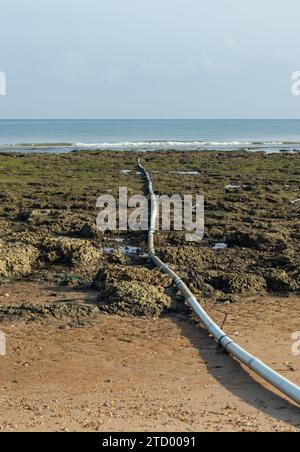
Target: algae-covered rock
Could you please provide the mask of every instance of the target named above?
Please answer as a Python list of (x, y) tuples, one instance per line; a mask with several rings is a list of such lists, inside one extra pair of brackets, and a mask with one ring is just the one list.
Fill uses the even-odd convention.
[(43, 258), (48, 262), (53, 264), (57, 263), (62, 264), (66, 264), (72, 267), (86, 267), (93, 266), (102, 259), (102, 253), (89, 242), (82, 240), (77, 240), (66, 238), (46, 238), (41, 245)]
[[(205, 194), (205, 235), (202, 243), (188, 244), (185, 239), (185, 231), (158, 231), (155, 238), (157, 252), (182, 278), (186, 278), (191, 289), (199, 297), (211, 298), (211, 293), (224, 288), (227, 292), (221, 292), (219, 298), (225, 300), (232, 299), (232, 291), (245, 293), (251, 287), (265, 287), (264, 280), (254, 280), (253, 275), (266, 280), (269, 292), (298, 291), (300, 287), (299, 267), (300, 237), (299, 203), (293, 201), (299, 199), (300, 174), (299, 167), (300, 163), (299, 154), (273, 155), (244, 152), (192, 152), (160, 152), (145, 156), (145, 164), (152, 174), (155, 193), (171, 195), (175, 193)], [(96, 211), (95, 206), (97, 197), (102, 193), (108, 193), (117, 198), (121, 170), (136, 165), (136, 156), (129, 153), (124, 154), (96, 151), (91, 153), (79, 152), (59, 156), (42, 154), (22, 155), (0, 155), (2, 175), (0, 195), (0, 238), (8, 243), (22, 243), (22, 249), (16, 252), (14, 257), (21, 256), (22, 263), (19, 272), (28, 275), (29, 267), (34, 267), (29, 276), (40, 281), (61, 281), (61, 275), (66, 275), (66, 284), (77, 284), (76, 278), (71, 275), (80, 276), (83, 283), (90, 282), (99, 267), (111, 264), (133, 266), (148, 265), (146, 257), (137, 255), (108, 254), (103, 250), (103, 258), (97, 261), (99, 250), (95, 244), (100, 239), (95, 230)], [(154, 280), (148, 267), (146, 273), (138, 269), (123, 272), (119, 269), (111, 281), (147, 282), (151, 286), (165, 286), (160, 277)], [(142, 248), (147, 241), (147, 231), (129, 231), (123, 236), (130, 244)], [(41, 255), (27, 265), (23, 250), (27, 245), (38, 249)], [(91, 239), (95, 242), (78, 246), (74, 240), (68, 243), (56, 238), (61, 236)], [(134, 193), (141, 193), (141, 178), (132, 177), (128, 188)], [(113, 233), (103, 233), (101, 247), (112, 246)], [(0, 260), (3, 274), (12, 274), (3, 258), (4, 253), (0, 250)], [(225, 242), (229, 245), (226, 250), (213, 250), (212, 243)], [(201, 169), (198, 178), (188, 173), (196, 169)], [(187, 274), (190, 269), (195, 269), (196, 278)], [(68, 177), (61, 178), (62, 173)]]
[(80, 237), (83, 238), (92, 239), (100, 237), (102, 234), (100, 230), (97, 227), (95, 223), (85, 223), (82, 227), (79, 233)]
[(265, 232), (243, 231), (235, 231), (226, 235), (226, 242), (231, 246), (235, 246), (249, 248), (263, 249), (268, 248), (268, 249), (276, 247), (277, 248), (283, 248), (287, 245), (288, 235), (283, 233)]
[(81, 285), (82, 281), (82, 280), (81, 276), (75, 274), (69, 273), (64, 275), (63, 275), (60, 281), (60, 285), (72, 288), (78, 287)]
[(100, 309), (113, 314), (122, 314), (136, 316), (156, 317), (171, 310), (172, 306), (172, 300), (170, 296), (166, 294), (165, 289), (160, 286), (152, 286), (146, 283), (140, 282), (131, 282), (121, 281), (107, 285), (107, 290), (101, 293), (99, 299), (104, 300), (104, 304), (99, 305)]
[(200, 294), (202, 297), (207, 298), (211, 298), (214, 294), (215, 290), (214, 289), (211, 285), (206, 283), (203, 277), (198, 271), (194, 269), (190, 269), (187, 274), (187, 282), (191, 289), (192, 290), (196, 289)]
[(106, 287), (110, 284), (114, 284), (115, 282), (124, 281), (140, 282), (155, 286), (160, 286), (166, 288), (172, 285), (172, 281), (170, 277), (162, 273), (157, 269), (149, 269), (144, 267), (138, 266), (114, 265), (108, 265), (104, 268), (100, 268), (95, 278), (93, 283), (93, 287), (101, 291), (105, 287)]
[(126, 315), (155, 317), (167, 312), (181, 310), (184, 308), (184, 303), (177, 300), (172, 288), (172, 280), (167, 276), (161, 273), (156, 269), (150, 269), (138, 266), (110, 265), (100, 269), (93, 283), (94, 287), (99, 290), (99, 300), (101, 309), (107, 312), (117, 314)]
[(33, 227), (38, 228), (41, 230), (59, 234), (79, 234), (87, 223), (85, 215), (73, 212), (68, 210), (44, 209), (38, 209), (22, 210), (17, 215), (17, 220)]
[(205, 272), (204, 278), (208, 283), (212, 285), (215, 289), (220, 290), (225, 293), (238, 294), (244, 294), (255, 293), (263, 291), (267, 289), (266, 280), (262, 277), (254, 274), (236, 273), (222, 273), (215, 271)]
[(213, 251), (207, 248), (201, 247), (183, 246), (181, 247), (174, 247), (162, 248), (159, 250), (159, 254), (162, 260), (171, 264), (176, 265), (181, 265), (191, 267), (196, 267), (199, 269), (215, 263), (215, 255)]
[(21, 276), (25, 276), (30, 274), (34, 265), (36, 264), (39, 254), (38, 249), (30, 245), (25, 245), (22, 243), (5, 243), (2, 241), (0, 241), (0, 276), (8, 278)]
[(127, 256), (119, 251), (117, 250), (107, 254), (106, 258), (108, 263), (110, 264), (114, 264), (125, 265), (127, 261)]
[(277, 269), (269, 269), (265, 271), (265, 276), (267, 283), (268, 289), (273, 292), (282, 292), (300, 290), (299, 282), (291, 277), (285, 270)]
[(73, 304), (67, 303), (56, 303), (44, 305), (36, 305), (29, 303), (25, 303), (18, 306), (0, 306), (0, 322), (20, 319), (28, 321), (33, 321), (41, 319), (49, 319), (54, 318), (59, 320), (68, 319), (74, 319), (76, 320), (89, 317), (100, 312), (96, 305)]

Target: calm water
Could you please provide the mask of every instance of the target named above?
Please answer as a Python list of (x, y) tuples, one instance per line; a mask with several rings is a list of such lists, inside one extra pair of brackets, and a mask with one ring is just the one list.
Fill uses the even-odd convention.
[(206, 150), (232, 150), (246, 148), (253, 151), (258, 150), (269, 152), (277, 152), (281, 150), (300, 151), (300, 120), (0, 120), (0, 152), (14, 151), (23, 152), (69, 152), (76, 149), (86, 149), (141, 150), (145, 151), (161, 149)]

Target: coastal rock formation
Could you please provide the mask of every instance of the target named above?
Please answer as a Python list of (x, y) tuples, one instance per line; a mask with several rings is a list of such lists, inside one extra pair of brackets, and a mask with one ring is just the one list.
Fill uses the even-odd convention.
[(182, 310), (184, 307), (184, 303), (177, 300), (176, 295), (171, 286), (172, 282), (170, 278), (155, 269), (151, 270), (147, 268), (118, 265), (109, 265), (106, 268), (100, 269), (94, 281), (94, 286), (99, 292), (99, 305), (100, 309), (110, 313), (125, 315), (156, 317), (168, 312)]
[(219, 290), (225, 293), (236, 294), (255, 294), (267, 290), (267, 284), (265, 278), (257, 275), (252, 274), (236, 273), (221, 273), (217, 271), (210, 271), (204, 273), (204, 280), (213, 286), (217, 290)]
[(267, 284), (269, 291), (274, 292), (294, 292), (300, 290), (300, 282), (299, 271), (292, 275), (287, 273), (286, 271), (281, 269), (274, 268), (269, 270), (265, 271)]
[(90, 217), (85, 214), (64, 209), (65, 210), (55, 209), (47, 209), (40, 208), (36, 209), (21, 210), (16, 217), (17, 221), (21, 223), (25, 223), (34, 229), (46, 233), (44, 232), (59, 234), (77, 234), (84, 238), (93, 238), (98, 236), (96, 225), (94, 230), (92, 220), (88, 221)]
[(99, 301), (105, 299), (104, 303), (99, 304), (99, 308), (102, 310), (113, 314), (138, 316), (157, 317), (172, 310), (172, 298), (168, 295), (166, 293), (163, 287), (159, 286), (152, 286), (142, 282), (132, 282), (120, 281), (107, 285), (104, 291), (99, 295)]
[[(220, 300), (237, 300), (240, 296), (267, 291), (271, 293), (289, 292), (298, 293), (300, 289), (300, 239), (299, 202), (300, 170), (299, 154), (279, 154), (269, 155), (245, 152), (159, 152), (142, 155), (153, 178), (156, 193), (171, 196), (176, 193), (205, 195), (205, 235), (201, 243), (186, 243), (184, 231), (159, 231), (155, 238), (157, 254), (183, 278), (197, 298), (212, 302)], [(131, 252), (130, 246), (146, 250), (147, 233), (143, 231), (125, 231), (119, 234), (98, 232), (95, 223), (97, 213), (96, 200), (101, 193), (108, 193), (117, 198), (120, 182), (127, 184), (129, 193), (144, 193), (143, 180), (135, 171), (137, 157), (135, 153), (93, 152), (73, 152), (67, 155), (0, 155), (4, 177), (1, 181), (0, 206), (0, 272), (2, 279), (27, 278), (38, 281), (49, 281), (70, 287), (89, 286), (94, 279), (94, 287), (102, 294), (104, 303), (111, 286), (124, 282), (132, 285), (144, 283), (156, 288), (162, 288), (175, 301), (174, 288), (169, 279), (162, 274), (149, 268), (146, 254)], [(122, 172), (126, 167), (131, 169), (130, 177)], [(199, 174), (190, 174), (197, 170)]]
[(102, 253), (88, 241), (71, 239), (69, 238), (52, 238), (46, 237), (41, 244), (41, 254), (45, 261), (52, 264), (58, 263), (59, 264), (65, 264), (74, 267), (78, 267), (89, 268), (95, 266), (102, 258)]
[(82, 227), (79, 233), (80, 237), (83, 238), (89, 239), (93, 239), (97, 238), (101, 236), (101, 232), (98, 229), (95, 223), (85, 223)]
[(0, 322), (5, 321), (10, 321), (18, 319), (22, 319), (26, 321), (33, 321), (41, 319), (49, 319), (54, 318), (60, 320), (66, 320), (64, 319), (73, 320), (84, 319), (100, 312), (96, 305), (66, 304), (67, 303), (40, 305), (36, 305), (29, 303), (25, 303), (18, 306), (0, 306)]
[(166, 248), (162, 247), (159, 250), (159, 255), (163, 261), (175, 265), (186, 266), (190, 268), (191, 266), (196, 267), (199, 269), (205, 268), (207, 265), (212, 266), (214, 265), (216, 260), (214, 252), (207, 248), (201, 247), (185, 246), (180, 247), (170, 247)]
[(276, 232), (264, 232), (242, 231), (239, 230), (232, 233), (226, 234), (226, 242), (231, 246), (235, 246), (248, 248), (263, 249), (268, 248), (266, 249), (282, 248), (286, 247), (288, 239), (288, 235), (285, 231), (274, 233)]
[(26, 276), (31, 273), (32, 267), (36, 264), (39, 253), (38, 249), (30, 245), (25, 245), (22, 243), (6, 243), (1, 240), (0, 243), (0, 276), (7, 278), (23, 276)]
[(172, 285), (172, 280), (168, 276), (161, 273), (156, 269), (151, 270), (148, 268), (140, 266), (112, 265), (109, 264), (99, 270), (94, 280), (93, 287), (97, 289), (97, 290), (101, 290), (109, 285), (119, 281), (145, 283), (155, 286), (160, 286), (164, 288), (167, 288)]

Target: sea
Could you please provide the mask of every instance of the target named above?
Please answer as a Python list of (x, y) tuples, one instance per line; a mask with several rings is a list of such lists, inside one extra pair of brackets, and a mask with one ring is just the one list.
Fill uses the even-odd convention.
[(223, 150), (230, 151), (243, 149), (252, 152), (260, 151), (265, 153), (284, 152), (300, 152), (300, 119), (212, 119), (170, 120), (164, 119), (146, 120), (140, 119), (120, 120), (86, 119), (82, 120), (54, 119), (27, 119), (9, 120), (1, 119), (0, 124), (0, 152), (43, 153), (66, 153), (78, 150), (154, 151), (161, 150), (179, 150), (183, 151), (200, 150)]

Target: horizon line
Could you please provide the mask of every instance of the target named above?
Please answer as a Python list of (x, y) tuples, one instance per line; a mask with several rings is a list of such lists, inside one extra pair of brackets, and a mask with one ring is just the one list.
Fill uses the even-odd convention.
[(55, 121), (59, 120), (72, 121), (197, 121), (206, 120), (225, 121), (248, 120), (287, 120), (300, 120), (300, 116), (298, 117), (233, 117), (229, 118), (215, 117), (181, 118), (162, 118), (158, 117), (148, 118), (110, 118), (92, 117), (88, 118), (82, 117), (75, 118), (69, 117), (40, 117), (42, 118), (34, 117), (27, 118), (25, 117), (10, 117), (4, 118), (0, 117), (0, 121), (34, 121), (32, 120), (41, 121)]

